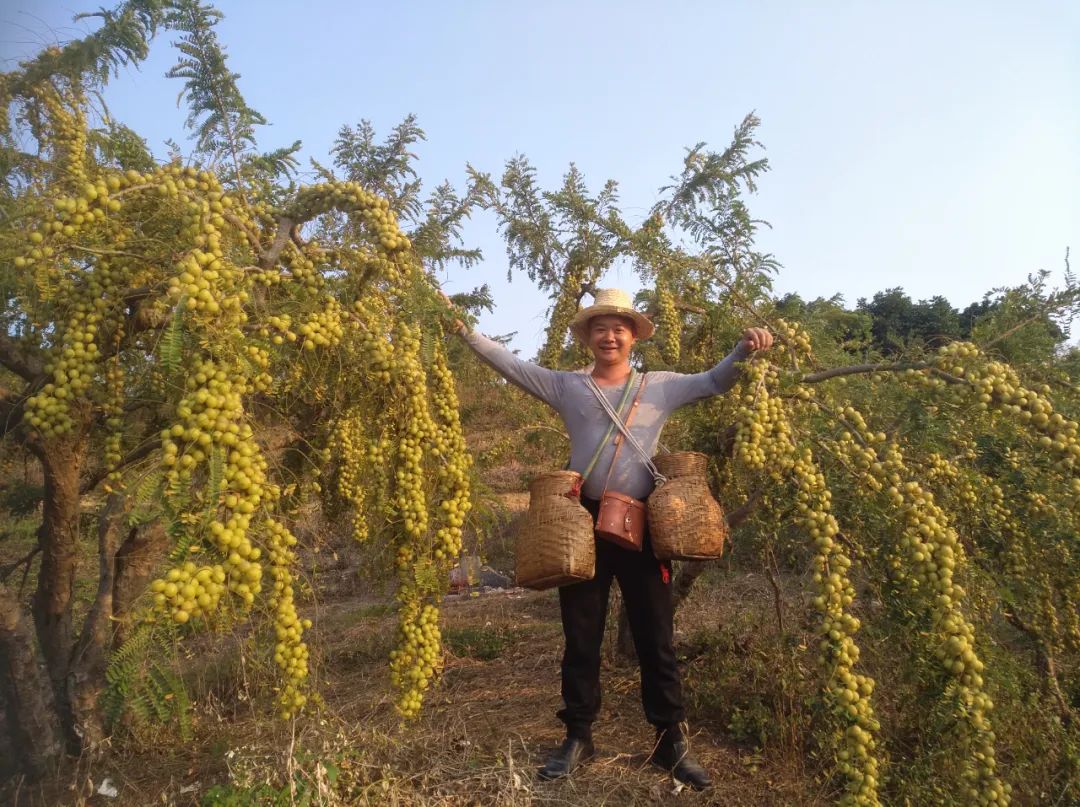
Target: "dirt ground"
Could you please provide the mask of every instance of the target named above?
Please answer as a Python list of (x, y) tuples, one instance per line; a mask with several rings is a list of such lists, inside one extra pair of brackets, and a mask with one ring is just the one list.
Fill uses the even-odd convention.
[[(41, 785), (3, 791), (13, 804), (172, 805), (210, 804), (563, 805), (638, 805), (664, 803), (692, 805), (810, 805), (827, 803), (824, 794), (811, 793), (801, 759), (779, 752), (763, 754), (734, 742), (727, 732), (691, 711), (692, 748), (713, 775), (717, 786), (704, 795), (677, 788), (669, 776), (645, 763), (653, 735), (641, 712), (637, 666), (614, 658), (613, 631), (609, 629), (602, 678), (604, 705), (595, 729), (598, 757), (568, 780), (548, 783), (536, 780), (536, 769), (563, 738), (558, 720), (561, 636), (556, 593), (515, 590), (449, 597), (444, 606), (444, 634), (448, 651), (444, 676), (428, 696), (421, 719), (403, 727), (394, 713), (386, 657), (393, 639), (394, 617), (386, 604), (358, 599), (341, 600), (310, 611), (316, 622), (311, 644), (318, 649), (316, 684), (327, 705), (292, 725), (269, 719), (250, 691), (256, 664), (245, 660), (236, 643), (192, 651), (190, 685), (195, 695), (194, 740), (177, 746), (173, 737), (126, 738), (97, 761), (81, 760)], [(708, 620), (723, 619), (725, 610), (750, 604), (768, 607), (768, 596), (759, 583), (735, 581), (722, 592), (704, 585), (678, 614), (677, 642)], [(96, 793), (104, 779), (118, 791), (114, 798)], [(299, 785), (291, 795), (281, 784), (291, 779)]]

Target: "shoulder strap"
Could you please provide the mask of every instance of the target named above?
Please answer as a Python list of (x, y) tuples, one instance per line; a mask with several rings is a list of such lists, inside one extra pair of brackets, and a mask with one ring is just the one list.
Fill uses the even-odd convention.
[[(604, 448), (615, 429), (615, 422), (611, 421), (603, 438), (599, 442), (589, 463), (582, 475), (582, 481), (586, 480), (593, 471)], [(617, 414), (620, 418), (624, 409), (637, 374), (636, 369), (632, 368), (624, 388), (619, 402)], [(610, 405), (604, 396), (605, 409), (610, 410)], [(586, 382), (588, 386), (591, 376)]]
[[(640, 399), (646, 385), (647, 377), (643, 375), (641, 383), (632, 403), (624, 425), (628, 429), (640, 402)], [(620, 434), (616, 436), (616, 447), (605, 483), (604, 488), (604, 494), (606, 492), (623, 443), (624, 430), (620, 427)]]
[(594, 394), (598, 399), (605, 410), (612, 419), (614, 424), (635, 450), (652, 475), (657, 485), (662, 484), (668, 480), (659, 472), (648, 453), (644, 449), (640, 443), (624, 425), (594, 381), (590, 376), (586, 380)]

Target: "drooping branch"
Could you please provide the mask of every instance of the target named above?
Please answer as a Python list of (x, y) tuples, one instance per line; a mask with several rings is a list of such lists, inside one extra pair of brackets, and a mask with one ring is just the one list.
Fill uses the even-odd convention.
[(707, 314), (706, 310), (702, 307), (685, 302), (677, 299), (674, 303), (676, 309), (682, 311), (702, 315)]
[(41, 545), (35, 545), (30, 551), (20, 558), (7, 564), (0, 566), (0, 583), (5, 582), (10, 575), (16, 570), (24, 566), (28, 567), (36, 555), (41, 552)]
[(0, 439), (15, 430), (22, 421), (24, 410), (26, 395), (20, 395), (4, 390), (0, 390)]
[(912, 369), (918, 370), (930, 368), (929, 364), (925, 362), (900, 362), (898, 363), (869, 363), (833, 368), (805, 375), (800, 379), (800, 383), (819, 383), (830, 379), (849, 375), (866, 374), (877, 372), (897, 372)]
[(782, 592), (777, 581), (778, 571), (775, 556), (770, 546), (768, 550), (765, 565), (765, 571), (766, 577), (774, 594), (774, 607), (780, 633), (784, 634), (783, 601)]

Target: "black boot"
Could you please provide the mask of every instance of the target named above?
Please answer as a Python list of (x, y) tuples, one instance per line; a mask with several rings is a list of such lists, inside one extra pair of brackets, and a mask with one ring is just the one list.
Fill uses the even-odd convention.
[(592, 740), (568, 736), (559, 749), (552, 755), (538, 772), (538, 777), (543, 780), (549, 780), (561, 778), (567, 776), (582, 764), (592, 758), (595, 752)]
[(682, 726), (677, 725), (664, 729), (658, 729), (656, 744), (649, 760), (654, 765), (670, 772), (675, 779), (699, 791), (711, 788), (712, 782), (707, 772), (690, 753), (688, 740)]

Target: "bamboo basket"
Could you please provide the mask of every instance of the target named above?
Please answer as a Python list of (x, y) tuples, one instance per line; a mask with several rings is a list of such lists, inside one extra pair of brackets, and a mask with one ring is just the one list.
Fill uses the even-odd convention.
[(592, 579), (595, 573), (595, 549), (593, 517), (581, 504), (577, 494), (581, 481), (581, 475), (571, 471), (557, 471), (537, 476), (530, 485), (530, 502), (525, 524), (516, 541), (516, 579), (518, 585), (539, 590)]
[(657, 558), (663, 560), (700, 560), (717, 558), (722, 555), (727, 534), (727, 527), (722, 509), (709, 490), (706, 473), (707, 457), (699, 452), (675, 452), (654, 456), (653, 461), (662, 475), (669, 480), (653, 491), (648, 500), (648, 516), (651, 545)]

